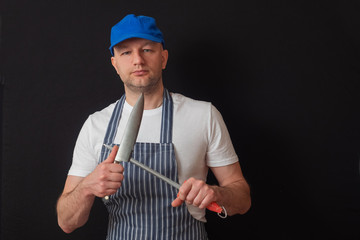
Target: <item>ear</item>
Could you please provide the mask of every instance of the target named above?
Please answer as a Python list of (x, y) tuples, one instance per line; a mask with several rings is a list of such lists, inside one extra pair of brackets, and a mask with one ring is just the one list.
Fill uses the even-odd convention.
[(168, 52), (167, 50), (163, 50), (162, 53), (162, 69), (165, 69), (167, 64), (168, 56)]
[(111, 57), (111, 62), (117, 73), (118, 73), (118, 70), (116, 66), (116, 61), (115, 57)]

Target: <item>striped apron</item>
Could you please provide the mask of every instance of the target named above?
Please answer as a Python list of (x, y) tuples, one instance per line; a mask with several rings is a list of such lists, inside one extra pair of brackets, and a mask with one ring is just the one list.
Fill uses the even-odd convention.
[[(121, 186), (115, 194), (109, 196), (109, 200), (104, 202), (109, 213), (108, 240), (127, 239), (152, 239), (157, 240), (182, 239), (186, 240), (203, 239), (207, 239), (204, 223), (193, 218), (187, 209), (185, 204), (175, 208), (171, 206), (171, 202), (177, 197), (177, 189), (171, 186), (140, 168), (133, 164), (128, 162), (123, 162), (124, 170), (124, 179)], [(169, 93), (165, 88), (162, 109), (162, 117), (160, 143), (136, 143), (132, 157), (142, 163), (168, 177), (174, 181), (178, 182), (177, 164), (175, 158), (174, 148), (172, 143), (173, 103)], [(125, 95), (123, 95), (116, 105), (111, 117), (103, 143), (113, 146), (115, 137), (125, 100)], [(103, 146), (99, 162), (104, 161), (111, 152)]]

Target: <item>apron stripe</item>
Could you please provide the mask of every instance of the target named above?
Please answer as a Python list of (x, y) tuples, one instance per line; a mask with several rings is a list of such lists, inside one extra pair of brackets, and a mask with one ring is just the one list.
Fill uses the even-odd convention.
[[(183, 239), (187, 240), (198, 239), (207, 239), (204, 223), (194, 219), (188, 211), (185, 203), (175, 209), (171, 205), (172, 200), (176, 198), (178, 190), (140, 168), (128, 162), (123, 162), (124, 170), (124, 179), (121, 186), (116, 193), (110, 196), (108, 201), (104, 201), (109, 213), (108, 240), (122, 239)], [(142, 163), (177, 182), (178, 182), (177, 164), (175, 158), (174, 147), (172, 143), (173, 105), (169, 92), (165, 89), (164, 92), (162, 112), (162, 119), (160, 137), (160, 143), (136, 143), (133, 152), (132, 157)], [(123, 96), (116, 105), (111, 117), (104, 140), (106, 144), (113, 145), (125, 100), (125, 96)], [(99, 162), (104, 161), (110, 152), (103, 146)]]

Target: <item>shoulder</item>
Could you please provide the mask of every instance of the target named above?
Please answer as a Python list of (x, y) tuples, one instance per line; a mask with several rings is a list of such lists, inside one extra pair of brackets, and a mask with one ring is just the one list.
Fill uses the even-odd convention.
[(178, 93), (171, 93), (171, 94), (173, 101), (175, 110), (188, 111), (200, 111), (200, 113), (208, 112), (211, 110), (212, 104), (209, 102), (197, 100), (190, 98)]
[(79, 137), (93, 139), (101, 136), (104, 135), (111, 117), (113, 111), (117, 102), (116, 102), (109, 105), (103, 109), (95, 112), (89, 115), (83, 125), (81, 129)]
[(110, 119), (114, 109), (118, 101), (116, 101), (116, 102), (109, 105), (101, 110), (97, 111), (90, 115), (89, 116), (87, 120), (88, 124), (95, 125), (101, 124), (105, 124), (107, 125)]
[(221, 113), (218, 110), (211, 102), (203, 101), (190, 98), (178, 93), (171, 93), (174, 105), (174, 111), (175, 115), (185, 115), (191, 114), (191, 119), (194, 119), (194, 117), (202, 119), (206, 118), (207, 119), (222, 119)]

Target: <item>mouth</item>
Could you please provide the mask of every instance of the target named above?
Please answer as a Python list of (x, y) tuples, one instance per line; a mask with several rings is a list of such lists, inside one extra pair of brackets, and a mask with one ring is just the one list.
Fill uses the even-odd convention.
[(133, 75), (138, 76), (142, 76), (147, 74), (149, 72), (146, 70), (136, 70), (132, 72)]

